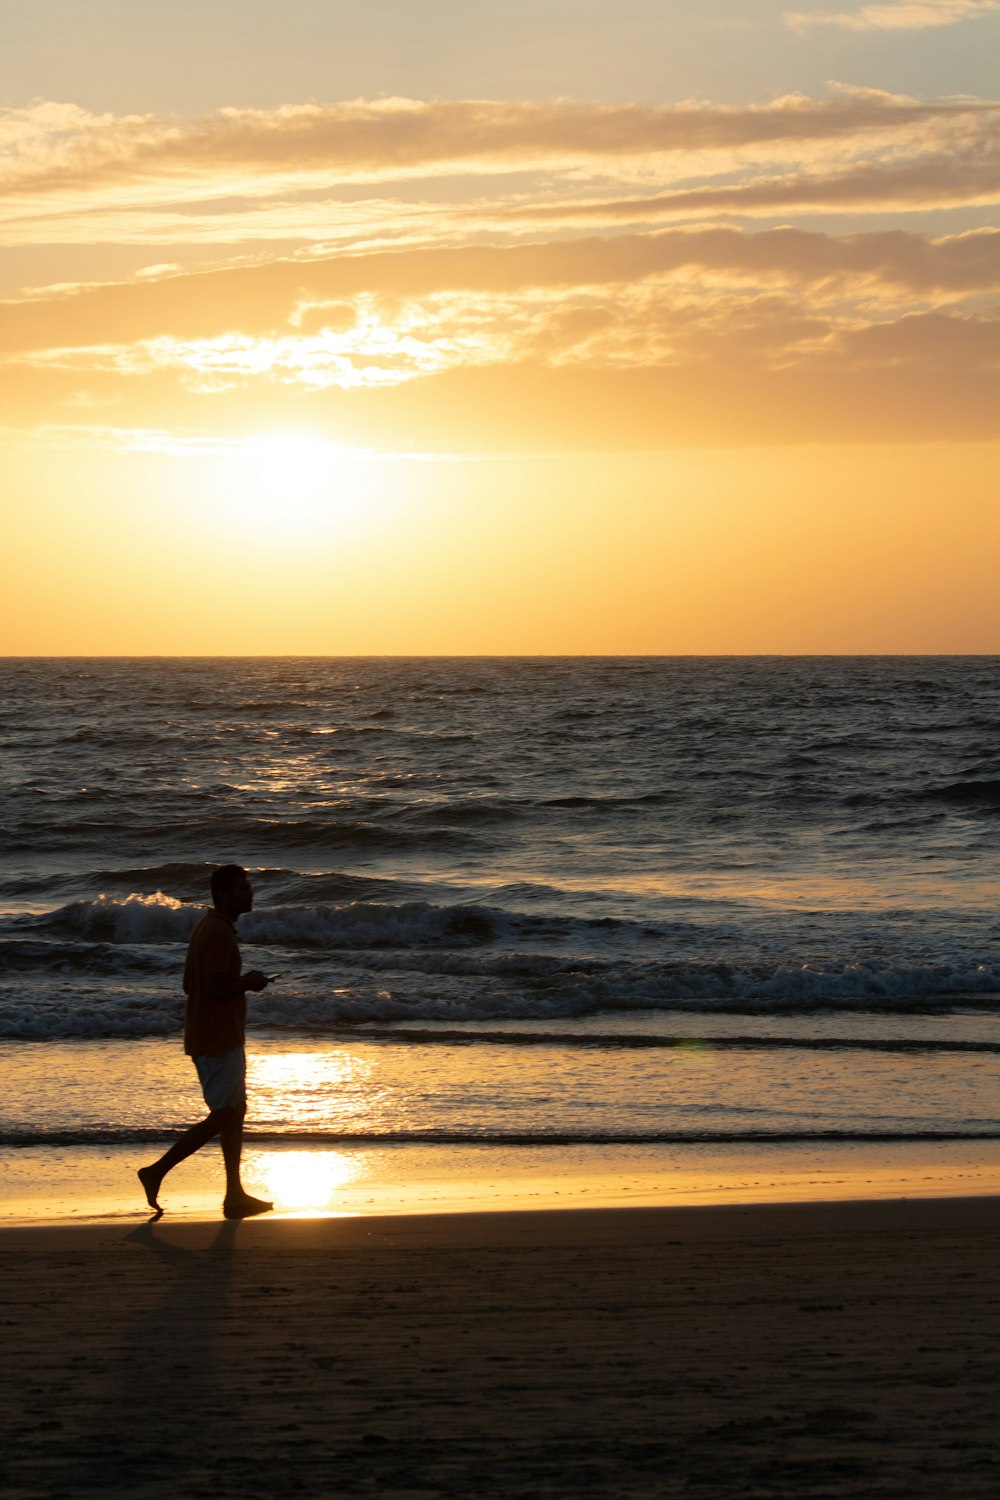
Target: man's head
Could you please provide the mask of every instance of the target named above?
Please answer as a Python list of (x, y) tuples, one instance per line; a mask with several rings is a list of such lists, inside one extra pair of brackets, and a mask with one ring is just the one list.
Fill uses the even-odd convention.
[(242, 914), (252, 910), (253, 900), (253, 891), (246, 871), (243, 867), (231, 864), (218, 867), (213, 872), (210, 880), (213, 903), (217, 909), (232, 920)]

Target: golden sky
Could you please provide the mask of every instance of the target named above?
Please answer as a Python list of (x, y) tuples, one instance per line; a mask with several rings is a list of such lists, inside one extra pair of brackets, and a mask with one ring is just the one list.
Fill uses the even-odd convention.
[(1000, 55), (1000, 0), (903, 0), (789, 10), (768, 0), (706, 0), (695, 18), (679, 0), (513, 0), (503, 19), (455, 0), (377, 0), (349, 20), (321, 0), (199, 7), (182, 0), (153, 25), (148, 8), (43, 0), (14, 20), (0, 71), (0, 466), (5, 558), (0, 650), (11, 654), (997, 651), (1000, 451), (1000, 101), (990, 97), (990, 59)]

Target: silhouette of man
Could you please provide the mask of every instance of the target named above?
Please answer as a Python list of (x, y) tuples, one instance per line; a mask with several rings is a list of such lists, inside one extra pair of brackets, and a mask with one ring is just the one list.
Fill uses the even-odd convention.
[(249, 1195), (242, 1186), (240, 1168), (246, 1099), (245, 1023), (247, 991), (263, 991), (270, 981), (258, 969), (243, 973), (235, 926), (239, 916), (252, 910), (253, 890), (245, 870), (236, 864), (218, 867), (211, 876), (212, 906), (194, 927), (186, 958), (183, 983), (187, 998), (184, 1040), (185, 1052), (192, 1057), (210, 1113), (202, 1121), (188, 1129), (158, 1161), (137, 1171), (150, 1208), (163, 1213), (157, 1197), (164, 1177), (172, 1168), (219, 1135), (227, 1177), (223, 1210), (225, 1218), (240, 1219), (271, 1210), (273, 1203)]

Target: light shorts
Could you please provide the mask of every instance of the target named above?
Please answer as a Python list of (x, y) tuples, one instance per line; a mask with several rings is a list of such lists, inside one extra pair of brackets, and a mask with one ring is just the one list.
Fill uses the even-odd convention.
[(238, 1047), (229, 1050), (218, 1056), (196, 1055), (193, 1059), (201, 1085), (204, 1099), (210, 1110), (229, 1108), (242, 1108), (246, 1102), (246, 1062), (244, 1048)]

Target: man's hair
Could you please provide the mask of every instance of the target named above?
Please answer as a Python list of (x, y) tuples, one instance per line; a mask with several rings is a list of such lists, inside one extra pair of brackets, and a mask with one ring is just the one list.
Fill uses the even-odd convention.
[(212, 873), (210, 881), (213, 902), (217, 904), (220, 900), (224, 900), (235, 884), (246, 877), (246, 870), (238, 865), (230, 864), (218, 867)]

